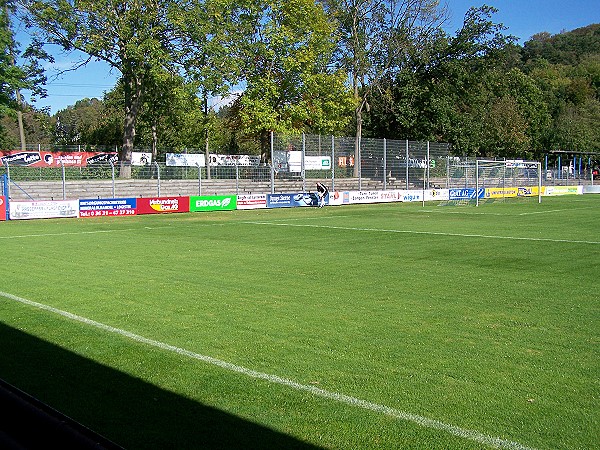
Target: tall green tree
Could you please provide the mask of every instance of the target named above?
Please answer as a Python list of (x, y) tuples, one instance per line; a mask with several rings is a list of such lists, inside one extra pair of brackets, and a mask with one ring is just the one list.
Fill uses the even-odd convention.
[(505, 26), (493, 22), (494, 7), (471, 8), (465, 16), (463, 25), (452, 38), (440, 30), (432, 34), (419, 51), (409, 53), (404, 67), (395, 74), (384, 79), (373, 98), (373, 109), (367, 124), (374, 134), (400, 138), (432, 139), (450, 142), (457, 153), (487, 156), (522, 155), (535, 148), (548, 122), (548, 114), (541, 91), (533, 80), (516, 67), (519, 60), (513, 37), (504, 34)]
[[(25, 130), (23, 120), (23, 113), (25, 106), (21, 96), (21, 90), (30, 90), (33, 97), (45, 95), (44, 85), (46, 81), (37, 59), (48, 57), (33, 45), (24, 52), (20, 53), (18, 44), (15, 40), (11, 22), (14, 15), (14, 3), (10, 0), (0, 0), (0, 117), (8, 115), (17, 117), (21, 149), (25, 150), (26, 145)], [(16, 62), (20, 58), (25, 62), (21, 65)], [(0, 130), (0, 136), (6, 134)]]
[[(379, 89), (383, 80), (404, 66), (408, 53), (413, 52), (428, 41), (428, 36), (438, 28), (446, 18), (446, 8), (440, 5), (439, 0), (330, 0), (325, 2), (328, 6), (330, 13), (337, 21), (339, 38), (339, 62), (348, 75), (355, 102), (356, 140), (356, 160), (360, 162), (360, 140), (362, 136), (363, 114), (371, 108), (369, 104), (373, 92)], [(355, 175), (359, 175), (360, 163), (355, 168)]]
[(195, 0), (180, 1), (170, 0), (136, 1), (90, 0), (18, 0), (26, 14), (23, 19), (33, 31), (34, 42), (56, 44), (68, 51), (77, 50), (86, 56), (72, 70), (93, 60), (101, 60), (120, 73), (124, 96), (123, 140), (120, 152), (121, 176), (128, 176), (130, 172), (129, 162), (135, 141), (137, 121), (142, 109), (146, 90), (155, 85), (158, 75), (163, 72), (175, 74), (196, 67), (201, 55), (205, 57), (198, 73), (210, 66), (209, 61), (216, 52), (220, 57), (224, 51), (213, 40), (220, 25), (219, 18), (223, 4), (220, 0), (209, 1)]
[(526, 42), (522, 50), (523, 62), (523, 70), (531, 77), (542, 92), (548, 110), (551, 116), (551, 122), (547, 128), (543, 138), (546, 150), (564, 150), (576, 152), (596, 151), (600, 148), (598, 134), (600, 127), (600, 115), (598, 115), (598, 104), (600, 100), (600, 24), (596, 24), (555, 35), (541, 33), (534, 35), (530, 41)]
[(259, 135), (264, 150), (268, 143), (269, 131), (288, 133), (303, 131), (335, 132), (347, 125), (349, 113), (353, 106), (352, 99), (346, 86), (344, 72), (333, 67), (332, 60), (335, 48), (334, 29), (321, 5), (313, 0), (271, 0), (254, 2), (247, 11), (246, 31), (249, 38), (243, 49), (244, 64), (241, 72), (245, 87), (243, 92), (232, 109), (237, 114), (240, 126), (248, 133)]

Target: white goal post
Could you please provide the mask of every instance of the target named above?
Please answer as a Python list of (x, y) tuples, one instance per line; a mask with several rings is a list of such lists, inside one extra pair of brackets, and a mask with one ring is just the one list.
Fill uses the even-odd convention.
[[(502, 160), (500, 165), (502, 176), (502, 185), (495, 188), (501, 188), (503, 198), (510, 196), (515, 192), (517, 197), (533, 197), (537, 196), (538, 203), (541, 203), (542, 193), (542, 180), (541, 163), (534, 161), (512, 160)], [(479, 186), (480, 180), (489, 183), (490, 178), (486, 177), (486, 170), (490, 167), (498, 167), (498, 161), (480, 160), (476, 160), (476, 191), (479, 192)], [(480, 198), (476, 194), (476, 204), (478, 207)], [(486, 190), (485, 195), (488, 195)]]
[(482, 202), (501, 200), (503, 201), (512, 198), (537, 198), (538, 203), (541, 203), (542, 193), (542, 166), (540, 162), (520, 160), (496, 160), (469, 158), (448, 157), (447, 170), (447, 185), (450, 191), (449, 199), (451, 204), (469, 204), (477, 206)]

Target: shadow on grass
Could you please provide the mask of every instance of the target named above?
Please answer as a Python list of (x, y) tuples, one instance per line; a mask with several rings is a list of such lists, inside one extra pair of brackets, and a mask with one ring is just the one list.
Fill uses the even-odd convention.
[[(0, 339), (2, 350), (0, 354), (0, 378), (128, 450), (143, 449), (313, 449), (319, 448), (281, 433), (164, 390), (111, 368), (102, 365), (15, 329), (0, 323)], [(38, 436), (39, 448), (67, 448), (54, 440), (58, 438), (50, 432), (48, 436)], [(0, 434), (12, 431), (3, 429), (12, 413), (0, 404)], [(41, 433), (30, 429), (29, 433)]]

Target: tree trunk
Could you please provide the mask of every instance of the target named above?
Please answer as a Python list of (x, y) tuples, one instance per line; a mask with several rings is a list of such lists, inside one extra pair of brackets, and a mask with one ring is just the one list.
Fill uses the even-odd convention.
[(24, 129), (22, 112), (19, 109), (17, 112), (18, 125), (20, 138), (21, 147), (21, 151), (26, 151), (26, 143)]
[(157, 156), (157, 151), (158, 131), (158, 127), (157, 122), (155, 119), (152, 124), (152, 129), (151, 127), (152, 135), (152, 161), (156, 162)]
[(141, 99), (141, 83), (140, 79), (131, 74), (124, 74), (125, 98), (125, 116), (124, 123), (123, 144), (119, 155), (120, 167), (120, 178), (131, 178), (131, 163), (136, 131), (136, 122)]

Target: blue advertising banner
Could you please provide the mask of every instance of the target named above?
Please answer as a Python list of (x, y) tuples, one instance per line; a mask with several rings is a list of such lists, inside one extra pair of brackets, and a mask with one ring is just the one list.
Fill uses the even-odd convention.
[(79, 217), (119, 216), (132, 215), (137, 215), (136, 204), (136, 198), (124, 198), (116, 199), (87, 199), (79, 200)]
[(474, 188), (461, 188), (457, 189), (456, 188), (452, 189), (449, 189), (449, 200), (476, 199), (474, 198), (484, 198), (485, 190), (484, 188), (479, 188), (477, 191), (477, 197), (476, 196), (476, 192)]
[(316, 193), (287, 193), (283, 194), (267, 194), (267, 208), (295, 207), (314, 206), (318, 206), (318, 198)]

